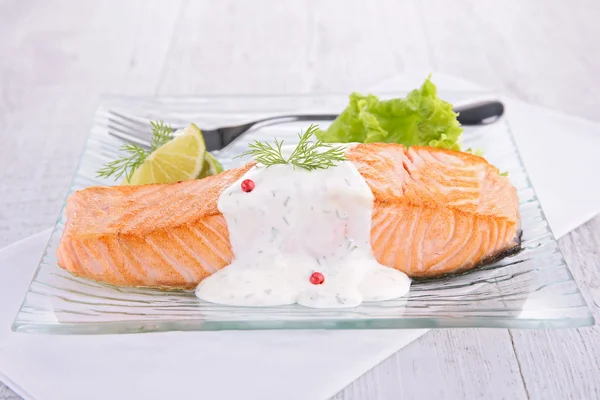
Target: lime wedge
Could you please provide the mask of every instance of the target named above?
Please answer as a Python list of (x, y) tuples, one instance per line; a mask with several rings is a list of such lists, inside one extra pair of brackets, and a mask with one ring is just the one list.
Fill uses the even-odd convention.
[(207, 151), (205, 154), (203, 167), (198, 177), (199, 179), (203, 178), (221, 173), (224, 170), (221, 164)]
[(160, 147), (147, 157), (145, 161), (137, 168), (131, 177), (130, 181), (125, 184), (138, 185), (157, 183), (172, 183), (185, 180), (194, 179), (199, 176), (203, 168), (206, 152), (206, 148), (203, 136), (199, 128), (195, 124), (190, 124), (182, 133)]

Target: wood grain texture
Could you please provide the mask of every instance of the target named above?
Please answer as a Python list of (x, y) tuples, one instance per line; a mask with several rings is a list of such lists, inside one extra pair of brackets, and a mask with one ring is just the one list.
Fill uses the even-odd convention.
[[(558, 399), (568, 398), (581, 399), (600, 399), (600, 326), (596, 325), (592, 328), (578, 329), (526, 331), (518, 330), (511, 330), (515, 351), (520, 364), (524, 380), (531, 398)], [(563, 254), (591, 309), (597, 322), (600, 321), (600, 217), (595, 218), (559, 241)]]
[[(518, 98), (600, 121), (596, 105), (600, 88), (600, 49), (597, 39), (600, 35), (600, 4), (596, 1), (537, 0), (528, 2), (480, 0), (344, 1), (303, 0), (292, 3), (263, 0), (250, 2), (228, 1), (84, 1), (0, 0), (0, 171), (0, 248), (54, 224), (85, 139), (99, 97), (103, 93), (136, 94), (300, 93), (356, 91), (400, 73), (437, 71), (456, 75)], [(438, 398), (443, 399), (600, 398), (599, 354), (600, 336), (595, 328), (558, 331), (524, 331), (460, 329), (432, 331), (372, 370), (337, 395), (336, 399)], [(600, 221), (599, 217), (560, 240), (561, 248), (597, 318), (600, 302), (599, 273)], [(0, 399), (18, 399), (16, 395), (0, 385)]]
[(433, 330), (385, 361), (356, 381), (335, 397), (336, 400), (361, 399), (526, 399), (526, 394), (514, 353), (507, 330), (475, 329), (455, 329), (451, 330)]

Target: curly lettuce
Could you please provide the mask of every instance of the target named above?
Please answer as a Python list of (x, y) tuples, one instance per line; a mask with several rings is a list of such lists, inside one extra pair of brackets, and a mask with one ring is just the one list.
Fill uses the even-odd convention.
[(459, 140), (462, 133), (461, 128), (451, 104), (437, 97), (437, 87), (427, 78), (420, 89), (415, 89), (402, 99), (380, 100), (377, 96), (371, 95), (366, 96), (356, 93), (351, 93), (349, 104), (326, 131), (317, 131), (317, 137), (325, 142), (334, 143), (362, 142), (360, 143), (382, 142), (403, 144), (408, 147), (413, 145), (428, 146), (456, 150), (460, 150)]

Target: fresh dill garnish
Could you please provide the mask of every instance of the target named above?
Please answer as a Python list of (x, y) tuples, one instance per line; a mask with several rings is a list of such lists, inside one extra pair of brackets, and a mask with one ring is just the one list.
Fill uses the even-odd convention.
[(102, 168), (97, 171), (97, 176), (107, 178), (114, 175), (115, 181), (125, 174), (127, 180), (130, 180), (132, 174), (144, 161), (149, 153), (148, 151), (135, 144), (124, 144), (120, 150), (127, 153), (127, 155), (108, 163)]
[(303, 133), (299, 132), (299, 142), (293, 152), (287, 159), (283, 156), (282, 151), (283, 141), (279, 141), (275, 138), (274, 145), (266, 142), (260, 142), (256, 140), (249, 145), (249, 150), (236, 157), (252, 156), (258, 162), (268, 167), (273, 165), (282, 164), (290, 164), (311, 171), (317, 169), (325, 169), (336, 165), (337, 162), (345, 160), (345, 148), (342, 146), (335, 147), (320, 140), (312, 141), (310, 140), (318, 129), (317, 125), (310, 125), (308, 129)]
[(150, 152), (154, 151), (166, 143), (173, 138), (172, 133), (173, 133), (173, 129), (162, 121), (154, 122), (156, 121), (149, 121), (152, 126), (152, 131), (153, 135), (151, 143), (151, 148)]
[(256, 160), (258, 162), (264, 165), (269, 166), (277, 164), (288, 164), (288, 161), (283, 156), (281, 150), (284, 141), (279, 142), (276, 138), (275, 143), (274, 146), (267, 142), (260, 142), (256, 140), (248, 146), (249, 150), (235, 158), (243, 157), (249, 155), (253, 156)]
[(162, 121), (150, 121), (153, 133), (150, 150), (147, 150), (136, 144), (129, 143), (122, 146), (119, 150), (127, 154), (118, 159), (108, 163), (102, 168), (97, 171), (98, 176), (106, 178), (113, 176), (115, 181), (124, 175), (129, 182), (134, 172), (146, 159), (151, 153), (172, 139), (172, 135), (173, 129)]

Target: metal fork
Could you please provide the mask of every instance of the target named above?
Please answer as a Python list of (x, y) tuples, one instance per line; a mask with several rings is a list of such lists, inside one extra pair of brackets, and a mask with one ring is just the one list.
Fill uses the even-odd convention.
[[(332, 121), (339, 115), (333, 114), (292, 114), (269, 117), (239, 125), (222, 127), (214, 129), (201, 129), (205, 140), (208, 151), (221, 150), (246, 132), (264, 126), (288, 122), (301, 121)], [(108, 123), (109, 133), (114, 136), (139, 145), (146, 148), (150, 148), (151, 132), (151, 126), (148, 120), (134, 116), (128, 116), (121, 113), (109, 110)], [(458, 120), (463, 125), (478, 125), (492, 122), (501, 116), (505, 109), (501, 102), (494, 100), (489, 100), (467, 104), (454, 108), (455, 112), (459, 113)], [(185, 126), (169, 124), (175, 130), (181, 129)]]

